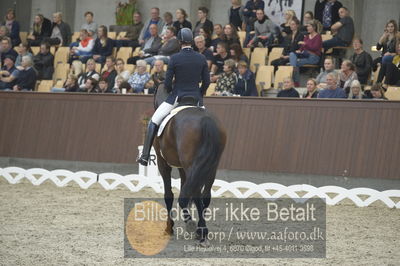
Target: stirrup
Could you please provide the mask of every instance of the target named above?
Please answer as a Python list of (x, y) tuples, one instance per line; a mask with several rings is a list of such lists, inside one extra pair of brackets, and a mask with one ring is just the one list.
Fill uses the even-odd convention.
[(148, 158), (146, 159), (147, 158), (142, 158), (144, 157), (143, 154), (139, 156), (138, 157), (136, 160), (136, 162), (144, 166), (148, 166), (148, 160), (149, 162)]

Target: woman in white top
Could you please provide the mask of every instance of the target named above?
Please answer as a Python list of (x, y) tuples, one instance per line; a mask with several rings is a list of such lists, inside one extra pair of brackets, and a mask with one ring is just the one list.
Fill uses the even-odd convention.
[(95, 41), (91, 36), (90, 38), (88, 31), (84, 29), (80, 31), (80, 39), (79, 46), (77, 47), (72, 47), (70, 51), (70, 63), (75, 60), (79, 60), (83, 63), (86, 63), (88, 59), (92, 57), (92, 51), (94, 47)]
[(90, 59), (87, 61), (86, 68), (86, 72), (80, 75), (78, 79), (78, 85), (80, 89), (84, 89), (85, 88), (85, 84), (87, 80), (87, 79), (92, 78), (98, 81), (100, 80), (100, 76), (96, 71), (96, 63), (94, 59)]

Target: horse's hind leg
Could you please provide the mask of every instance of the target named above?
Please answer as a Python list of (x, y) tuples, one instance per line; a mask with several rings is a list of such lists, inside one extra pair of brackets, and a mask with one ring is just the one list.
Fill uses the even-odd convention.
[[(181, 206), (184, 218), (184, 221), (187, 225), (187, 231), (191, 231), (195, 229), (195, 223), (193, 227), (192, 220), (192, 218), (187, 208), (189, 207), (189, 200), (186, 201), (188, 202), (184, 201), (184, 206), (186, 206), (185, 208)], [(181, 180), (181, 184), (180, 191), (182, 191), (182, 188), (186, 181), (186, 173), (184, 169), (182, 168), (178, 168)]]
[(194, 200), (198, 213), (199, 221), (198, 223), (196, 232), (198, 237), (200, 240), (200, 244), (202, 244), (206, 241), (208, 233), (208, 229), (206, 225), (206, 222), (204, 218), (204, 212), (205, 206), (204, 208), (203, 200), (200, 196), (196, 196), (196, 197)]
[(170, 215), (174, 199), (174, 195), (172, 191), (171, 180), (171, 173), (172, 169), (161, 156), (157, 156), (158, 158), (158, 167), (161, 175), (163, 179), (164, 187), (164, 198), (168, 213), (168, 218), (167, 222), (166, 233), (170, 234), (171, 236), (173, 233), (173, 229), (174, 223)]

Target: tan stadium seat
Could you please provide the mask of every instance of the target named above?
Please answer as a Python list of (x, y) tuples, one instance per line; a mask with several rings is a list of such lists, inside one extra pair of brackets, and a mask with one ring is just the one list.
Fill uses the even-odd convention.
[(377, 66), (377, 70), (373, 72), (373, 74), (371, 78), (373, 84), (375, 84), (377, 81), (378, 77), (381, 67), (380, 65), (378, 68)]
[(244, 31), (239, 31), (237, 32), (238, 34), (241, 46), (242, 48), (244, 45), (245, 38), (246, 36), (246, 32)]
[(59, 63), (66, 64), (68, 62), (70, 51), (69, 47), (59, 47), (56, 53), (55, 54), (54, 61), (54, 65), (61, 64)]
[(42, 80), (39, 85), (37, 91), (40, 92), (50, 92), (52, 88), (54, 83), (53, 82), (52, 80)]
[(386, 90), (385, 97), (389, 100), (396, 101), (400, 101), (400, 87), (388, 87), (387, 92)]
[(255, 47), (251, 56), (250, 65), (250, 70), (255, 73), (258, 69), (261, 66), (265, 65), (267, 54), (268, 56), (268, 48), (262, 48), (256, 47), (256, 49)]
[(127, 61), (131, 56), (132, 52), (132, 48), (130, 47), (121, 47), (117, 53), (116, 58), (120, 58), (124, 60), (125, 63), (127, 63)]
[(22, 43), (27, 43), (27, 40), (28, 32), (20, 32), (20, 34), (19, 35)]
[(277, 89), (282, 85), (284, 79), (288, 77), (292, 77), (293, 71), (293, 66), (279, 66), (274, 78), (274, 88)]
[(80, 32), (74, 32), (71, 39), (72, 42), (76, 42), (78, 38), (79, 40), (80, 37)]
[(63, 88), (63, 86), (65, 82), (65, 80), (58, 80), (53, 87), (56, 88)]
[(127, 32), (120, 32), (117, 37), (117, 39), (125, 37)]
[(261, 92), (270, 89), (272, 86), (272, 80), (274, 71), (274, 67), (272, 66), (260, 66), (257, 73), (256, 78), (256, 83), (258, 94), (259, 95), (261, 95)]
[(210, 83), (210, 84), (206, 92), (206, 96), (212, 96), (215, 92), (216, 87), (216, 83)]
[(34, 46), (36, 47), (31, 47), (31, 50), (33, 55), (37, 55), (40, 51), (40, 47), (36, 46), (38, 47)]
[(115, 40), (117, 36), (117, 33), (115, 32), (108, 32), (108, 37), (111, 39)]
[(133, 57), (138, 56), (139, 56), (139, 54), (141, 50), (141, 48), (140, 47), (136, 47), (136, 48), (133, 53), (132, 55)]
[(66, 80), (70, 69), (70, 65), (68, 64), (61, 63), (56, 65), (55, 70), (53, 77), (54, 82), (55, 81), (62, 80)]
[(125, 69), (129, 71), (130, 73), (134, 73), (136, 66), (132, 64), (125, 64)]
[(96, 68), (95, 69), (97, 73), (101, 73), (102, 67), (101, 69), (101, 64), (100, 63), (96, 63)]
[(271, 65), (271, 62), (275, 60), (280, 58), (282, 56), (284, 48), (278, 47), (274, 47), (271, 51), (268, 57), (268, 65)]
[(244, 53), (247, 57), (250, 61), (251, 53), (251, 48), (242, 48), (242, 49)]

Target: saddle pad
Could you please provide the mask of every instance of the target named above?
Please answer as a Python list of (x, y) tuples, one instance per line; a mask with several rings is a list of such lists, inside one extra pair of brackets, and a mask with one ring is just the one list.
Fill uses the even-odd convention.
[(172, 118), (178, 113), (183, 110), (189, 108), (199, 108), (195, 106), (179, 106), (181, 107), (174, 108), (170, 113), (168, 116), (166, 116), (159, 127), (157, 135), (159, 137), (161, 136), (165, 127), (170, 120)]

